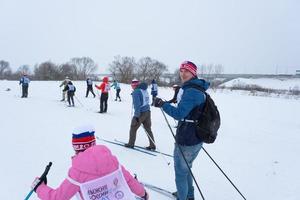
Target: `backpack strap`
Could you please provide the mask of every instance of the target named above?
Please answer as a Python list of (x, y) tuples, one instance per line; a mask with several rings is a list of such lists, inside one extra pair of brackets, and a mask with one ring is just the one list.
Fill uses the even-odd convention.
[(204, 88), (200, 86), (195, 84), (190, 84), (192, 85), (187, 86), (187, 88), (194, 88), (204, 93), (206, 97), (207, 93)]
[[(198, 85), (195, 84), (191, 84), (186, 87), (188, 88), (193, 88), (198, 90), (204, 94), (204, 100), (205, 100), (204, 104), (206, 103), (207, 95), (208, 95), (204, 88)], [(197, 120), (185, 119), (185, 118), (179, 121), (190, 123), (196, 123), (199, 121)], [(196, 107), (194, 108), (193, 108), (191, 112), (193, 112)], [(202, 109), (204, 109), (205, 105), (204, 105)]]

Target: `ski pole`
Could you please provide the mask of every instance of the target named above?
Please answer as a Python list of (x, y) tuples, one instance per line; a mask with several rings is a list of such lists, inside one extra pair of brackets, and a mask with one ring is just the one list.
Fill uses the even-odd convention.
[[(52, 166), (52, 162), (49, 162), (49, 163), (46, 167), (44, 172), (43, 173), (40, 177), (39, 179), (42, 181), (45, 179), (49, 171), (51, 166)], [(28, 200), (34, 191), (34, 187), (28, 194), (25, 198), (25, 200)]]
[(201, 196), (203, 200), (205, 200), (205, 199), (198, 184), (198, 183), (195, 178), (193, 173), (192, 172), (191, 168), (190, 168), (186, 159), (180, 146), (177, 144), (175, 135), (172, 129), (162, 108), (160, 108), (160, 109), (171, 132), (175, 141), (175, 142), (179, 149), (181, 153), (182, 157), (183, 157), (189, 171), (194, 181)]
[(19, 83), (20, 95), (22, 98), (22, 89), (20, 84)]
[(210, 155), (205, 149), (203, 146), (202, 148), (204, 151), (208, 156), (211, 160), (217, 167), (222, 173), (231, 184), (242, 197), (244, 200), (246, 200), (246, 198), (244, 196), (235, 185), (229, 178), (221, 168)]
[[(159, 155), (161, 155), (163, 159), (167, 164), (169, 166), (170, 166), (170, 162), (167, 161), (166, 158), (161, 152), (159, 148), (156, 149), (159, 151)], [(143, 127), (145, 132), (150, 140), (154, 143), (157, 148), (157, 146), (155, 142), (150, 136), (148, 132), (146, 130), (143, 124), (142, 125)], [(131, 112), (131, 119), (133, 115), (133, 105), (132, 103)]]
[(77, 96), (74, 95), (75, 98), (79, 103), (82, 107), (84, 107), (82, 103), (81, 103), (77, 97)]
[(145, 132), (150, 140), (154, 143), (158, 151), (159, 155), (161, 155), (163, 159), (167, 164), (169, 167), (170, 165), (170, 161), (169, 163), (166, 159), (166, 157), (165, 154), (164, 156), (162, 152), (161, 154), (161, 151), (157, 146), (155, 142), (150, 136), (148, 132), (146, 130), (143, 124), (142, 125), (143, 127)]

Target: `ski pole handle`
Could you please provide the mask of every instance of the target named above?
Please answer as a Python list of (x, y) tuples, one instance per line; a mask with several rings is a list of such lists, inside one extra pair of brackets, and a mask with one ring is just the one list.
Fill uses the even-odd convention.
[[(45, 179), (49, 171), (51, 166), (52, 166), (52, 162), (48, 162), (50, 163), (46, 166), (45, 170), (41, 176), (40, 179), (41, 180), (40, 183)], [(29, 192), (25, 198), (25, 200), (28, 200), (34, 191), (35, 188), (33, 189)]]
[(49, 162), (49, 163), (46, 167), (44, 172), (43, 173), (40, 178), (41, 181), (43, 181), (47, 175), (49, 171), (51, 166), (52, 166), (52, 162)]

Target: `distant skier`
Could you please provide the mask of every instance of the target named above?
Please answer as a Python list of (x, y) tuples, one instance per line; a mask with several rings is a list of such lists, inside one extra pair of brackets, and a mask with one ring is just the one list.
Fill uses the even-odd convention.
[(47, 180), (46, 176), (42, 181), (37, 177), (32, 184), (32, 189), (36, 192), (39, 199), (48, 200), (56, 199), (59, 200), (68, 200), (75, 196), (79, 199), (88, 200), (94, 199), (127, 200), (135, 200), (138, 198), (144, 200), (148, 200), (149, 196), (142, 184), (141, 184), (131, 175), (105, 145), (96, 145), (95, 132), (94, 128), (91, 126), (80, 126), (73, 131), (72, 138), (72, 143), (75, 153), (72, 157), (72, 165), (69, 169), (65, 179), (58, 188), (53, 189), (47, 185)]
[(20, 78), (19, 85), (23, 84), (22, 85), (22, 94), (21, 98), (27, 98), (28, 96), (28, 91), (30, 80), (27, 76), (28, 75), (24, 73), (22, 77)]
[(100, 86), (95, 85), (96, 88), (100, 90), (101, 90), (100, 105), (100, 109), (99, 113), (106, 113), (107, 111), (108, 105), (107, 103), (109, 94), (110, 86), (108, 82), (108, 77), (104, 77), (103, 80), (103, 81)]
[(151, 106), (155, 105), (154, 104), (154, 100), (155, 98), (158, 94), (158, 87), (156, 81), (153, 79), (151, 83), (151, 88), (152, 102)]
[(149, 150), (155, 150), (156, 148), (154, 140), (154, 137), (151, 128), (151, 115), (149, 103), (149, 95), (147, 91), (147, 84), (145, 83), (139, 83), (139, 81), (135, 79), (133, 80), (132, 81), (131, 86), (133, 90), (132, 95), (134, 110), (134, 115), (132, 118), (130, 128), (130, 135), (129, 142), (124, 146), (130, 148), (134, 148), (135, 141), (138, 128), (143, 124), (144, 128), (147, 133), (150, 145), (146, 148)]
[(93, 87), (93, 80), (92, 82), (91, 78), (88, 77), (86, 80), (87, 85), (86, 98), (87, 98), (89, 93), (90, 91), (93, 95), (95, 99), (96, 95), (94, 94)]
[(67, 92), (68, 104), (69, 102), (69, 107), (73, 106), (73, 107), (75, 106), (74, 101), (74, 97), (76, 89), (76, 88), (70, 80), (67, 85), (65, 87), (63, 91), (66, 92)]
[[(180, 100), (176, 98), (180, 98), (182, 94), (180, 93), (182, 92), (179, 92), (181, 88), (180, 86), (175, 84), (175, 85), (172, 86), (172, 87), (174, 91), (174, 95), (172, 99), (166, 102), (170, 103), (174, 103), (175, 105), (179, 100), (180, 102)], [(182, 91), (183, 93), (183, 90)]]
[(116, 91), (116, 96), (115, 100), (116, 102), (119, 97), (119, 101), (121, 101), (120, 94), (121, 88), (120, 87), (120, 83), (119, 85), (118, 81), (114, 80), (111, 86), (112, 88), (113, 86)]
[(65, 78), (61, 83), (59, 87), (63, 87), (62, 93), (62, 97), (61, 101), (65, 101), (66, 97), (66, 93), (68, 92), (64, 91), (64, 89), (70, 80), (68, 76), (65, 77)]

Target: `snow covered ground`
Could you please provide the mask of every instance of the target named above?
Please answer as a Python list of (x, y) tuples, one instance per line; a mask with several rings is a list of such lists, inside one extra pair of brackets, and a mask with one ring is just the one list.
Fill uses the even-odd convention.
[[(48, 185), (54, 188), (58, 187), (66, 176), (71, 162), (70, 158), (73, 154), (71, 143), (71, 133), (74, 127), (87, 123), (92, 124), (96, 127), (96, 136), (110, 140), (118, 139), (127, 142), (132, 109), (131, 102), (130, 89), (129, 85), (122, 85), (121, 97), (124, 101), (120, 102), (113, 101), (115, 93), (111, 91), (108, 110), (108, 114), (99, 114), (99, 99), (85, 98), (85, 81), (75, 82), (77, 89), (75, 102), (76, 108), (67, 108), (65, 103), (60, 102), (61, 97), (60, 82), (54, 81), (32, 81), (29, 88), (29, 99), (20, 99), (20, 89), (17, 81), (0, 81), (0, 122), (1, 149), (0, 154), (1, 161), (0, 170), (1, 184), (0, 199), (14, 200), (23, 199), (30, 190), (30, 186), (34, 178), (42, 173), (48, 162), (52, 161), (53, 165), (48, 175)], [(220, 110), (222, 122), (218, 137), (215, 143), (211, 145), (205, 145), (206, 149), (246, 197), (252, 200), (270, 199), (275, 200), (300, 200), (299, 190), (300, 186), (300, 162), (298, 158), (300, 151), (300, 100), (272, 98), (242, 95), (236, 92), (224, 91), (210, 92)], [(173, 162), (169, 157), (151, 156), (118, 146), (98, 141), (96, 142), (107, 145), (129, 171), (137, 174), (139, 179), (175, 192)], [(207, 200), (237, 200), (242, 199), (221, 173), (202, 150), (193, 165), (193, 171), (203, 193)], [(172, 153), (174, 141), (160, 110), (152, 107), (152, 126), (158, 149), (166, 153)], [(148, 142), (144, 131), (141, 127), (138, 132), (136, 144), (146, 146)], [(159, 88), (159, 96), (168, 99), (173, 96), (173, 91), (169, 88)], [(163, 200), (167, 198), (149, 190), (151, 200)], [(195, 190), (196, 200), (201, 199), (199, 193)], [(169, 122), (174, 126), (174, 120), (169, 117)], [(34, 193), (30, 199), (38, 199)], [(12, 91), (5, 91), (8, 87)], [(168, 166), (167, 162), (172, 162)]]
[(298, 91), (300, 88), (300, 78), (239, 78), (226, 82), (220, 86), (231, 87), (236, 86), (255, 85), (265, 88), (270, 89), (289, 90), (297, 89)]

